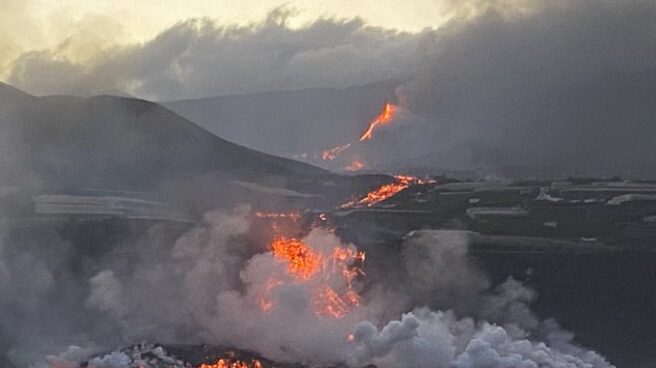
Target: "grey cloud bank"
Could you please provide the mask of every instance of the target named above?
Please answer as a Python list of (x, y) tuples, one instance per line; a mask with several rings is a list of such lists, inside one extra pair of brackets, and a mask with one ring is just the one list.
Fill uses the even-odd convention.
[(455, 26), (436, 36), (416, 78), (401, 89), (400, 98), (410, 110), (432, 116), (440, 136), (447, 137), (431, 152), (432, 141), (417, 145), (423, 152), (416, 154), (424, 160), (437, 160), (445, 151), (460, 152), (469, 165), (504, 167), (509, 171), (522, 166), (544, 167), (554, 174), (654, 176), (656, 171), (651, 159), (656, 154), (652, 141), (655, 135), (656, 92), (653, 88), (656, 76), (656, 1), (578, 1), (567, 7), (549, 7), (529, 17), (507, 21), (495, 13), (488, 13), (462, 26)]
[(279, 9), (272, 11), (263, 22), (246, 26), (220, 26), (205, 18), (182, 22), (163, 32), (151, 41), (141, 45), (108, 48), (84, 64), (75, 63), (55, 50), (24, 53), (14, 64), (9, 79), (10, 83), (28, 92), (39, 95), (50, 94), (89, 95), (107, 93), (124, 93), (156, 100), (168, 100), (275, 90), (288, 90), (312, 87), (341, 87), (372, 82), (401, 76), (406, 73), (416, 54), (416, 37), (410, 34), (370, 27), (358, 19), (346, 20), (320, 19), (299, 29), (292, 29), (287, 24), (290, 10)]

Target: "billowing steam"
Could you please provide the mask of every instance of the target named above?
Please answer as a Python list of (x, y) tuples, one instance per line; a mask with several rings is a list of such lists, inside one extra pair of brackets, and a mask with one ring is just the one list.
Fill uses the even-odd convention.
[(366, 363), (374, 363), (380, 368), (403, 367), (456, 367), (460, 368), (507, 367), (529, 368), (544, 367), (612, 367), (604, 359), (597, 354), (570, 346), (552, 347), (548, 344), (529, 340), (529, 333), (512, 325), (506, 328), (485, 322), (476, 322), (470, 318), (458, 320), (452, 312), (436, 312), (422, 308), (403, 315), (400, 320), (390, 322), (380, 330), (370, 322), (362, 322), (357, 325), (354, 334), (356, 347), (351, 357), (350, 366), (360, 366)]
[[(289, 274), (289, 263), (276, 257), (269, 248), (248, 237), (258, 230), (250, 227), (252, 215), (247, 206), (230, 211), (207, 214), (204, 224), (186, 233), (171, 245), (167, 243), (160, 229), (154, 228), (134, 243), (121, 245), (99, 257), (85, 257), (62, 242), (30, 249), (5, 241), (0, 253), (2, 310), (11, 312), (3, 315), (2, 336), (11, 347), (9, 356), (17, 365), (49, 366), (43, 359), (46, 355), (51, 367), (74, 366), (95, 351), (107, 350), (144, 340), (181, 343), (210, 343), (257, 351), (268, 358), (316, 365), (342, 363), (355, 367), (371, 364), (385, 367), (612, 367), (600, 355), (573, 345), (570, 334), (560, 331), (555, 323), (538, 321), (527, 308), (536, 294), (515, 280), (509, 280), (491, 294), (486, 292), (489, 285), (483, 274), (467, 261), (466, 235), (449, 232), (421, 232), (413, 234), (403, 243), (403, 256), (395, 261), (400, 269), (411, 270), (394, 285), (370, 284), (364, 276), (352, 282), (353, 291), (360, 295), (360, 301), (338, 318), (317, 312), (313, 299), (327, 277), (295, 279)], [(330, 230), (316, 228), (300, 240), (319, 256), (327, 256), (336, 249), (354, 249), (353, 245), (343, 244)], [(473, 317), (458, 316), (455, 310), (434, 311), (422, 306), (434, 303), (447, 307), (467, 300)], [(119, 352), (92, 361), (99, 367), (124, 367), (127, 361)], [(260, 302), (272, 278), (282, 281), (266, 294), (274, 306), (263, 311)], [(329, 279), (332, 289), (339, 293), (351, 287), (345, 278)], [(76, 271), (63, 267), (83, 258)]]

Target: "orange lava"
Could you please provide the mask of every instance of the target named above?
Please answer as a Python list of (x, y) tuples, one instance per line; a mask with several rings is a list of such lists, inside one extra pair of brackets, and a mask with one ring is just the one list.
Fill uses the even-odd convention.
[(373, 136), (373, 132), (377, 126), (384, 125), (392, 121), (395, 116), (397, 111), (397, 107), (387, 102), (384, 107), (382, 112), (371, 122), (367, 130), (363, 133), (359, 139), (359, 141), (363, 141), (371, 139)]
[(228, 359), (219, 359), (216, 363), (212, 364), (202, 364), (197, 368), (262, 368), (263, 366), (261, 362), (257, 359), (253, 359), (249, 361), (234, 360)]
[[(373, 136), (374, 130), (379, 126), (387, 124), (391, 122), (397, 114), (398, 108), (390, 103), (386, 103), (383, 108), (380, 114), (371, 121), (366, 131), (360, 136), (359, 140), (360, 142), (370, 140)], [(321, 156), (324, 161), (331, 161), (335, 159), (343, 152), (350, 147), (354, 143), (347, 143), (321, 152)], [(362, 169), (365, 165), (360, 161), (356, 160), (346, 167), (346, 171), (356, 171)]]
[(342, 207), (371, 206), (386, 200), (404, 190), (412, 185), (419, 184), (424, 184), (432, 182), (432, 181), (406, 175), (395, 175), (395, 183), (385, 184), (374, 190), (368, 193), (362, 198), (345, 203)]
[[(325, 254), (314, 249), (301, 240), (279, 236), (272, 241), (271, 248), (274, 258), (287, 264), (286, 273), (292, 277), (291, 282), (308, 284), (313, 286), (313, 294), (312, 298), (315, 315), (335, 318), (342, 318), (353, 308), (360, 304), (360, 296), (352, 289), (352, 283), (357, 276), (365, 274), (360, 267), (365, 259), (364, 253), (357, 250), (336, 245), (330, 254)], [(267, 312), (275, 308), (275, 304), (271, 297), (272, 292), (277, 288), (285, 284), (285, 281), (271, 277), (267, 282), (262, 294), (259, 298), (258, 303), (261, 310)], [(336, 277), (341, 278), (340, 284), (344, 285), (344, 290), (340, 292), (331, 287)]]

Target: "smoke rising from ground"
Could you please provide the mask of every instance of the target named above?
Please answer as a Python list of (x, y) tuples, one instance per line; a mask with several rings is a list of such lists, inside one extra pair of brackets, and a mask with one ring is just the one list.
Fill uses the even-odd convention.
[[(656, 81), (655, 2), (648, 0), (594, 1), (544, 1), (520, 0), (447, 2), (442, 9), (450, 20), (441, 27), (411, 34), (367, 26), (362, 20), (320, 19), (299, 29), (290, 28), (287, 21), (293, 12), (285, 8), (275, 9), (264, 21), (248, 26), (221, 26), (205, 19), (182, 22), (142, 45), (104, 47), (82, 63), (67, 54), (67, 47), (23, 53), (11, 67), (9, 82), (35, 94), (70, 94), (125, 93), (158, 100), (165, 100), (314, 87), (341, 87), (391, 79), (408, 80), (398, 90), (400, 102), (411, 115), (384, 137), (372, 148), (354, 148), (354, 155), (365, 157), (369, 168), (395, 170), (411, 166), (435, 169), (489, 169), (500, 176), (566, 176), (571, 175), (622, 176), (643, 178), (656, 177), (656, 168), (649, 158), (655, 154), (650, 138), (656, 134), (653, 122), (656, 106), (653, 85)], [(289, 150), (279, 149), (274, 152), (288, 154)], [(252, 147), (270, 151), (270, 146)], [(296, 140), (305, 140), (295, 131)]]
[[(0, 305), (5, 312), (1, 331), (4, 343), (10, 347), (9, 358), (19, 366), (37, 362), (41, 367), (47, 354), (50, 366), (61, 367), (64, 362), (80, 361), (94, 352), (105, 351), (145, 340), (180, 343), (211, 343), (253, 350), (278, 361), (295, 361), (313, 364), (348, 362), (355, 367), (371, 363), (384, 367), (485, 367), (491, 364), (518, 367), (611, 367), (599, 355), (572, 345), (570, 336), (551, 322), (541, 322), (532, 315), (528, 307), (536, 294), (517, 281), (509, 280), (491, 293), (483, 274), (467, 261), (467, 238), (460, 233), (430, 232), (413, 234), (403, 245), (403, 256), (399, 267), (425, 269), (428, 264), (440, 265), (434, 272), (410, 272), (395, 285), (366, 285), (366, 278), (357, 285), (363, 298), (362, 304), (342, 319), (316, 316), (310, 299), (315, 285), (289, 283), (274, 292), (277, 308), (265, 313), (256, 304), (270, 275), (277, 275), (284, 280), (286, 264), (274, 259), (266, 247), (250, 240), (250, 211), (248, 207), (240, 207), (230, 212), (215, 212), (207, 215), (203, 224), (189, 231), (171, 244), (156, 226), (135, 242), (119, 244), (101, 256), (85, 257), (62, 241), (53, 243), (54, 236), (47, 238), (49, 248), (37, 243), (33, 248), (4, 241), (1, 254)], [(303, 239), (317, 251), (330, 249), (341, 242), (332, 233), (316, 228)], [(116, 367), (126, 360), (115, 354), (97, 361), (100, 366)], [(471, 317), (459, 314), (461, 300), (468, 300)], [(455, 310), (433, 311), (420, 306), (435, 303)], [(67, 344), (80, 347), (66, 349)], [(353, 341), (346, 340), (353, 333)]]

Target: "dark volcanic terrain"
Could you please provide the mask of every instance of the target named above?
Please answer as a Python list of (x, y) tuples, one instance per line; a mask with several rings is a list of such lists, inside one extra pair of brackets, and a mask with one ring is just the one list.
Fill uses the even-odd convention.
[(114, 195), (150, 199), (154, 197), (174, 204), (184, 212), (197, 216), (208, 210), (246, 202), (274, 207), (291, 207), (310, 208), (340, 203), (346, 196), (390, 179), (385, 177), (354, 178), (339, 176), (310, 165), (254, 151), (222, 139), (155, 103), (134, 99), (105, 96), (81, 98), (63, 96), (33, 97), (7, 85), (0, 85), (0, 169), (2, 173), (0, 185), (11, 191), (19, 187), (21, 193), (36, 194)]
[(313, 154), (351, 141), (365, 130), (369, 121), (378, 114), (383, 103), (396, 101), (394, 90), (399, 85), (399, 81), (385, 81), (366, 85), (342, 89), (326, 88), (309, 89), (294, 91), (261, 93), (245, 95), (213, 97), (202, 99), (167, 102), (164, 106), (198, 124), (211, 132), (227, 139), (264, 152), (286, 156), (304, 153)]
[(533, 307), (541, 318), (554, 318), (576, 336), (575, 341), (602, 353), (618, 367), (648, 368), (656, 359), (656, 252), (656, 183), (577, 178), (560, 181), (543, 181), (506, 183), (494, 182), (466, 182), (438, 177), (436, 183), (413, 186), (385, 201), (370, 207), (338, 209), (328, 219), (336, 224), (341, 236), (367, 251), (369, 261), (367, 272), (368, 278), (392, 279), (397, 276), (391, 271), (399, 267), (393, 263), (374, 264), (378, 260), (390, 260), (383, 254), (398, 251), (398, 246), (409, 231), (420, 229), (456, 234), (467, 239), (470, 257), (488, 274), (493, 284), (500, 284), (510, 276), (524, 281), (538, 292), (538, 298)]

